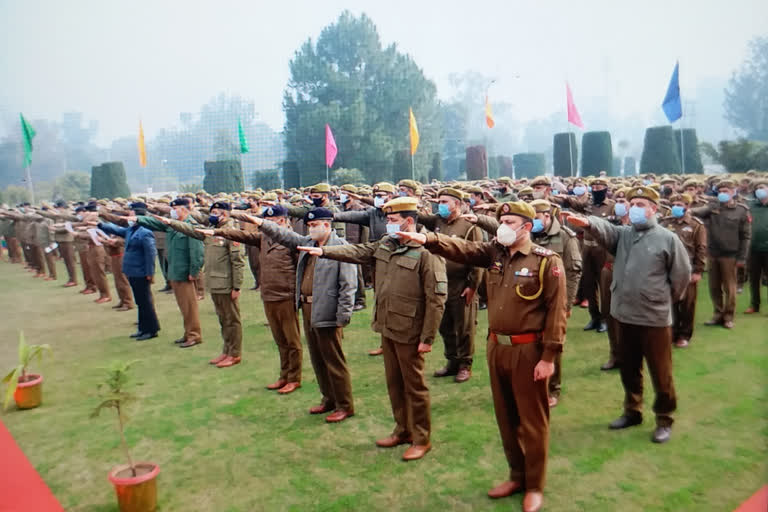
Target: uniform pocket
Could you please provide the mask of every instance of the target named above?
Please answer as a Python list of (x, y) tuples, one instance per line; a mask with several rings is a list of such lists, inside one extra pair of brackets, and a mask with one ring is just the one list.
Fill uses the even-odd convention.
[(399, 297), (394, 297), (388, 304), (388, 313), (385, 320), (386, 326), (389, 330), (404, 332), (408, 331), (413, 327), (418, 307), (415, 300)]

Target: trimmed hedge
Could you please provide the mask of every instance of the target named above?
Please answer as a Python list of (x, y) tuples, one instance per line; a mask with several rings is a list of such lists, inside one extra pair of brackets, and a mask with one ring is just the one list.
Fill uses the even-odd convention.
[(545, 174), (546, 162), (545, 154), (541, 153), (519, 153), (512, 156), (515, 176), (516, 179), (527, 178), (531, 179)]
[(286, 189), (291, 188), (298, 188), (301, 186), (300, 179), (300, 175), (297, 161), (284, 161), (282, 166), (283, 170), (283, 177), (284, 185)]
[(645, 134), (644, 145), (640, 163), (640, 174), (654, 173), (658, 174), (669, 173), (679, 174), (681, 171), (681, 165), (673, 130), (671, 126), (658, 126), (648, 128)]
[(239, 192), (245, 190), (242, 168), (239, 160), (223, 160), (221, 161), (208, 161), (204, 162), (204, 166), (205, 176), (203, 182), (203, 187), (208, 193), (213, 194), (222, 192), (226, 193)]
[(475, 146), (468, 146), (466, 149), (466, 164), (467, 180), (479, 180), (487, 177), (487, 155), (485, 146), (481, 145), (477, 145)]
[(558, 133), (554, 135), (553, 146), (553, 159), (554, 175), (562, 177), (576, 176), (578, 171), (578, 149), (575, 134), (569, 132), (567, 133)]
[(122, 162), (107, 162), (100, 165), (92, 167), (91, 180), (90, 196), (99, 199), (113, 199), (118, 197), (127, 198), (131, 195), (130, 189), (127, 183), (126, 178), (125, 170)]
[(498, 173), (498, 177), (506, 176), (512, 178), (514, 173), (514, 167), (512, 158), (508, 156), (497, 156)]
[(600, 171), (610, 172), (613, 164), (613, 158), (611, 138), (610, 133), (606, 131), (585, 132), (582, 138), (582, 152), (581, 171), (583, 176), (599, 175)]
[(412, 161), (409, 149), (394, 151), (393, 160), (393, 174), (392, 178), (394, 183), (398, 183), (401, 179), (411, 179), (416, 173), (412, 174)]
[[(704, 170), (700, 152), (697, 134), (695, 129), (688, 128), (683, 130), (683, 153), (685, 165), (683, 167), (686, 174), (703, 174)], [(681, 135), (679, 129), (674, 131), (674, 138), (676, 146), (676, 154), (681, 156), (680, 141)]]
[(443, 177), (442, 164), (441, 154), (438, 152), (434, 152), (432, 155), (432, 161), (429, 173), (428, 178), (430, 182), (433, 180), (442, 181)]

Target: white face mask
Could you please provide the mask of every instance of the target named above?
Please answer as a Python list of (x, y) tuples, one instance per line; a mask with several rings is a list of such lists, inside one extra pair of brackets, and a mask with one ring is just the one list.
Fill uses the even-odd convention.
[(178, 214), (177, 210), (173, 209), (170, 212), (170, 218), (174, 220), (178, 220), (179, 217)]
[(546, 192), (542, 190), (534, 190), (533, 195), (534, 199), (545, 199), (546, 197)]
[(374, 199), (374, 206), (377, 208), (381, 208), (387, 202), (385, 197), (375, 196)]
[(75, 216), (79, 219), (78, 220), (82, 221), (84, 217), (82, 216), (84, 215), (78, 214)]
[(498, 242), (503, 246), (508, 247), (512, 245), (516, 242), (517, 238), (517, 230), (513, 229), (508, 224), (501, 223), (497, 229), (496, 237)]
[(311, 239), (315, 241), (320, 241), (326, 238), (327, 232), (325, 226), (313, 226), (309, 228), (308, 233)]

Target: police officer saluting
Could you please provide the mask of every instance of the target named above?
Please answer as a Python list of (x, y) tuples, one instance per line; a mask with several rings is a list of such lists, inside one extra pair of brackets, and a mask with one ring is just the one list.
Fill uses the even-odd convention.
[(399, 231), (415, 232), (418, 213), (418, 199), (409, 197), (401, 197), (384, 204), (382, 210), (386, 215), (387, 229), (392, 235), (381, 240), (357, 245), (313, 247), (297, 247), (311, 255), (356, 264), (375, 263), (376, 305), (372, 328), (381, 335), (387, 385), (396, 427), (390, 436), (376, 441), (377, 446), (387, 448), (413, 443), (403, 455), (404, 460), (420, 459), (431, 449), (430, 436), (431, 429), (429, 392), (424, 376), (424, 353), (429, 352), (444, 310), (448, 287), (445, 266), (441, 258), (432, 255), (417, 243), (403, 241), (394, 234)]
[(489, 331), (487, 355), (495, 413), (510, 470), (509, 479), (488, 492), (490, 498), (502, 498), (525, 489), (522, 509), (526, 512), (537, 512), (542, 506), (546, 470), (549, 430), (548, 381), (554, 371), (554, 359), (562, 350), (566, 328), (566, 281), (561, 258), (554, 252), (531, 243), (530, 234), (536, 213), (533, 207), (523, 202), (506, 202), (495, 212), (501, 224), (493, 242), (472, 242), (442, 234), (398, 233), (402, 241), (421, 243), (431, 252), (456, 262), (488, 268), (488, 311)]

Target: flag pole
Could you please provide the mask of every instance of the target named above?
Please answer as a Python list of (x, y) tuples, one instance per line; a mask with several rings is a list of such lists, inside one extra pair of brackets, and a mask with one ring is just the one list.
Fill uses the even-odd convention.
[(411, 154), (411, 180), (415, 180), (414, 157), (413, 153), (411, 153)]
[(326, 163), (326, 184), (327, 182), (330, 186), (329, 171), (329, 167)]
[(683, 127), (682, 118), (681, 116), (680, 129), (680, 141), (681, 153), (681, 157), (682, 175), (686, 174), (685, 169), (684, 144)]
[(35, 197), (30, 168), (31, 166), (31, 162), (25, 169), (27, 184), (29, 190), (30, 198), (30, 203), (34, 205), (35, 203)]

